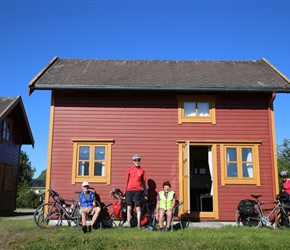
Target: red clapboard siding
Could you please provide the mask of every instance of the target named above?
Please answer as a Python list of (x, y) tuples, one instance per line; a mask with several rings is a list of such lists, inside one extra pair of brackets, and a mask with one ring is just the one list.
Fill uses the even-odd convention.
[(91, 91), (68, 95), (56, 92), (55, 99), (52, 151), (51, 176), (51, 187), (55, 188), (64, 196), (71, 197), (76, 196), (74, 192), (81, 190), (81, 184), (71, 185), (73, 153), (72, 139), (81, 138), (115, 139), (112, 148), (112, 160), (111, 185), (92, 183), (103, 202), (107, 203), (113, 201), (108, 192), (114, 187), (124, 188), (126, 171), (132, 164), (131, 158), (134, 153), (140, 153), (142, 157), (141, 165), (146, 171), (147, 179), (151, 179), (156, 185), (156, 191), (161, 190), (163, 181), (169, 180), (172, 184), (172, 188), (179, 196), (179, 180), (178, 151), (177, 140), (258, 140), (263, 143), (259, 148), (261, 172), (261, 188), (253, 185), (232, 185), (220, 186), (220, 158), (218, 149), (217, 170), (219, 208), (221, 220), (232, 220), (238, 201), (243, 197), (249, 197), (251, 193), (260, 193), (267, 199), (272, 199), (273, 181), (271, 161), (268, 107), (269, 98), (267, 94), (218, 94), (216, 101), (216, 124), (194, 123), (178, 124), (177, 109), (178, 104), (175, 93), (166, 93), (158, 92), (154, 93), (138, 92), (133, 93), (119, 92), (95, 92)]

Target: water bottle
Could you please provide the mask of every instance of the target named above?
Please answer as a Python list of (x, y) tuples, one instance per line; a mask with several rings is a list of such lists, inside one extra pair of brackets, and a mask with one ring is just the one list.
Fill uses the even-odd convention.
[(67, 212), (66, 204), (61, 205), (63, 206), (63, 207)]
[(71, 214), (74, 208), (74, 204), (73, 203), (70, 207), (69, 213), (70, 212)]

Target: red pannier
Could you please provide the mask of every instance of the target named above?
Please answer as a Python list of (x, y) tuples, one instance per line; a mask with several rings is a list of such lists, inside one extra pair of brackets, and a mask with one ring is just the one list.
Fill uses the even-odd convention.
[(120, 201), (115, 201), (117, 202), (113, 202), (113, 206), (114, 216), (116, 218), (122, 218), (122, 210), (121, 212), (122, 202)]

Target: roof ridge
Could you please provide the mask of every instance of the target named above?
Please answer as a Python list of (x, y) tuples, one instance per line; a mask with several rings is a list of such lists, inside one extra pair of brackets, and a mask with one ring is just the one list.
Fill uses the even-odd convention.
[(74, 61), (72, 60), (79, 61), (139, 61), (143, 62), (150, 61), (157, 62), (155, 61), (167, 62), (165, 61), (174, 62), (253, 62), (262, 61), (262, 59), (258, 59), (240, 60), (192, 60), (174, 59), (96, 59), (90, 58), (92, 59), (86, 58), (60, 58), (58, 57), (59, 60), (69, 60)]

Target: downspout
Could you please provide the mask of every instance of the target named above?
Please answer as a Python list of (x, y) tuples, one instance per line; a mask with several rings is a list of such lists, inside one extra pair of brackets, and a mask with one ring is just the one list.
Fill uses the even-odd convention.
[(272, 96), (269, 102), (268, 109), (269, 118), (270, 138), (270, 145), (272, 145), (271, 150), (271, 162), (273, 163), (272, 174), (273, 179), (274, 177), (273, 186), (273, 194), (274, 200), (279, 191), (278, 182), (278, 172), (277, 157), (276, 140), (275, 129), (275, 125), (274, 112), (273, 103), (276, 97), (276, 92), (274, 92), (273, 91)]

